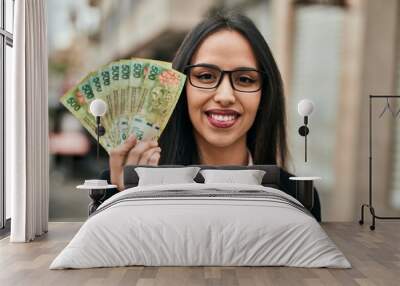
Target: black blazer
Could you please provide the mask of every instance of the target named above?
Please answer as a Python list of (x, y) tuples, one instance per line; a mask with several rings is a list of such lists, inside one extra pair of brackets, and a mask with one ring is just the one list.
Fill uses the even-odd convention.
[[(296, 193), (296, 189), (295, 185), (293, 181), (289, 180), (289, 177), (295, 176), (283, 170), (281, 170), (280, 178), (281, 182), (281, 190), (294, 197)], [(317, 191), (315, 187), (314, 190), (314, 203), (313, 207), (310, 212), (315, 218), (318, 222), (321, 222), (321, 208), (319, 196)], [(101, 200), (104, 201), (109, 198), (115, 194), (119, 192), (118, 189), (114, 188), (116, 189), (107, 189), (106, 192), (105, 197)], [(110, 170), (106, 170), (101, 173), (100, 178), (100, 179), (105, 180), (107, 180), (109, 184), (111, 183), (110, 176)]]

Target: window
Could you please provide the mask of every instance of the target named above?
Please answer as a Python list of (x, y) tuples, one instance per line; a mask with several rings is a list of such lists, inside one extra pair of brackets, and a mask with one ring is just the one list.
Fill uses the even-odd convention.
[[(291, 137), (290, 148), (296, 168), (295, 172), (314, 177), (315, 173), (311, 170), (318, 170), (318, 176), (325, 178), (318, 184), (320, 192), (321, 200), (325, 201), (333, 191), (335, 179), (335, 171), (334, 166), (337, 119), (337, 101), (340, 84), (340, 66), (342, 55), (342, 34), (344, 22), (345, 10), (341, 7), (330, 5), (301, 5), (296, 7), (295, 16), (295, 30), (293, 58), (293, 80), (290, 108), (288, 112), (288, 133)], [(308, 163), (304, 163), (304, 138), (298, 136), (297, 130), (302, 122), (297, 110), (297, 104), (300, 100), (305, 98), (313, 101), (317, 107), (310, 118), (311, 135), (308, 140)], [(325, 208), (323, 215), (326, 219), (327, 208)]]
[(11, 90), (10, 82), (11, 78), (12, 58), (13, 38), (14, 6), (15, 0), (0, 0), (0, 61), (1, 65), (0, 70), (0, 235), (6, 231), (9, 231), (9, 219), (11, 215), (10, 208), (10, 194), (5, 191), (5, 176), (4, 174), (5, 170), (4, 165), (5, 167), (5, 133), (5, 124), (4, 120), (5, 108), (5, 97), (10, 96)]

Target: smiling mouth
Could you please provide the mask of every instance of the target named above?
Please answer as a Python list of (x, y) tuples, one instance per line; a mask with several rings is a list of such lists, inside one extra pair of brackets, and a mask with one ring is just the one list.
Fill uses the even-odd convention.
[(205, 112), (206, 115), (209, 122), (213, 127), (220, 128), (228, 128), (233, 126), (238, 120), (238, 119), (241, 115), (241, 114), (233, 110), (210, 110)]

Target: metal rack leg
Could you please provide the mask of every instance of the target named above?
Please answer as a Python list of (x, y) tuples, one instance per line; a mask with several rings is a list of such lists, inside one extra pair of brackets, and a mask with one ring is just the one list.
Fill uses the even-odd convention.
[(364, 204), (361, 206), (361, 219), (359, 220), (359, 224), (362, 225), (364, 224), (364, 207), (367, 206), (368, 208), (368, 205)]
[(378, 217), (375, 215), (375, 211), (373, 207), (367, 204), (362, 204), (361, 209), (361, 219), (359, 220), (359, 224), (362, 225), (364, 224), (364, 207), (365, 207), (369, 208), (372, 218), (372, 225), (370, 226), (370, 230), (375, 230), (375, 219)]
[(375, 230), (375, 219), (376, 217), (374, 208), (371, 206), (369, 206), (370, 212), (372, 216), (372, 225), (370, 226), (370, 230)]
[(376, 219), (387, 220), (400, 220), (400, 217), (394, 217), (380, 216), (376, 215), (374, 207), (370, 205), (366, 204), (362, 204), (361, 209), (361, 219), (359, 220), (359, 224), (362, 225), (364, 224), (364, 207), (370, 208), (369, 209), (372, 217), (372, 223), (370, 226), (370, 230), (375, 230), (376, 220)]

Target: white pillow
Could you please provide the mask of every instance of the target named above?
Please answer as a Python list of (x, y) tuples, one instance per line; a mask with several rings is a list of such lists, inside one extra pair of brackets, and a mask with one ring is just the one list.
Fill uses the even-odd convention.
[(161, 167), (154, 168), (138, 167), (134, 169), (137, 173), (139, 178), (138, 186), (152, 185), (175, 184), (191, 183), (195, 183), (194, 179), (200, 169), (199, 167), (160, 168)]
[(226, 170), (208, 169), (199, 171), (205, 179), (205, 183), (229, 183), (244, 184), (257, 185), (261, 185), (263, 177), (266, 172), (262, 170), (250, 169), (252, 170)]

